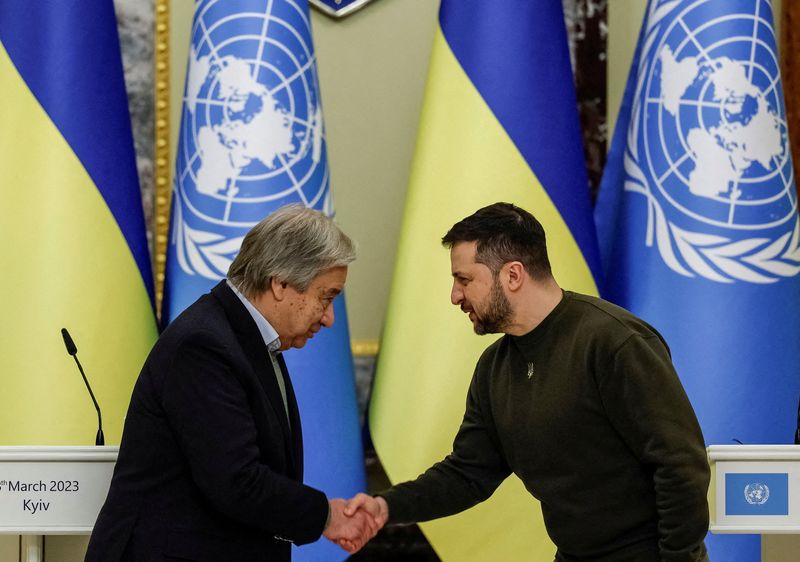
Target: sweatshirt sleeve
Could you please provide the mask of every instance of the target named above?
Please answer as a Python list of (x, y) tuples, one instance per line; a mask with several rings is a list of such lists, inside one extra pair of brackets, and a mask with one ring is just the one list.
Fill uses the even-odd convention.
[(472, 379), (467, 398), (466, 412), (453, 444), (453, 451), (443, 460), (435, 464), (414, 480), (396, 485), (377, 494), (385, 498), (389, 507), (390, 523), (411, 523), (439, 518), (461, 512), (487, 499), (511, 472), (500, 451), (487, 410), (488, 406), (483, 403), (477, 375)]
[(611, 368), (603, 379), (598, 382), (603, 405), (611, 422), (640, 461), (652, 470), (658, 517), (659, 546), (662, 560), (671, 562), (704, 560), (705, 556), (704, 538), (708, 532), (709, 520), (707, 497), (710, 474), (702, 433), (691, 405), (674, 369), (666, 346), (658, 336), (635, 334), (626, 339), (613, 355)]

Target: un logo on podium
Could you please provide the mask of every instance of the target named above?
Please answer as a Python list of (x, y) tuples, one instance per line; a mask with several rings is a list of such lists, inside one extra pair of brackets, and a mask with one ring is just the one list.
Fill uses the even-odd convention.
[(641, 57), (640, 70), (629, 133), (626, 189), (648, 197), (648, 245), (655, 245), (668, 267), (683, 275), (723, 282), (769, 283), (800, 273), (800, 232), (797, 215), (797, 197), (788, 140), (785, 112), (769, 2), (759, 1), (745, 5), (725, 0), (662, 1), (653, 3)]
[(768, 501), (770, 493), (769, 487), (764, 483), (748, 483), (743, 490), (746, 502), (751, 505), (763, 505)]
[(315, 60), (306, 13), (296, 3), (282, 2), (268, 3), (272, 10), (265, 13), (263, 1), (249, 1), (253, 9), (243, 9), (242, 1), (236, 3), (234, 13), (223, 0), (207, 0), (196, 7), (174, 183), (173, 238), (179, 265), (188, 274), (214, 279), (223, 278), (245, 232), (275, 208), (295, 202), (330, 213), (329, 178)]

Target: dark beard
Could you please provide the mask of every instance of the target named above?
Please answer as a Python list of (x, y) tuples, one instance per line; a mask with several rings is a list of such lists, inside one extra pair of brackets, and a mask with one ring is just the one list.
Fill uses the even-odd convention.
[(502, 332), (508, 325), (512, 314), (512, 309), (510, 303), (503, 292), (499, 279), (495, 278), (493, 286), (490, 293), (486, 311), (480, 316), (475, 312), (476, 319), (474, 326), (475, 333), (479, 335)]

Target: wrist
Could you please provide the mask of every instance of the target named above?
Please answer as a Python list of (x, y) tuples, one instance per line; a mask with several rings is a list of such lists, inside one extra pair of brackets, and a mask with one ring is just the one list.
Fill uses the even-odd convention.
[(323, 533), (327, 530), (330, 525), (331, 519), (331, 510), (330, 501), (328, 504), (326, 519), (325, 522), (323, 529)]
[(388, 521), (389, 517), (389, 508), (388, 504), (386, 500), (383, 496), (379, 495), (375, 495), (374, 497), (380, 508), (380, 514), (385, 521)]

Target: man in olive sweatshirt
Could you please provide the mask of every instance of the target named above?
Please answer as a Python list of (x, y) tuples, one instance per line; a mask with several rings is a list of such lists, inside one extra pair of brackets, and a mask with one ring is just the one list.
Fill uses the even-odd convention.
[(505, 478), (514, 472), (541, 505), (547, 532), (557, 547), (556, 562), (595, 561), (612, 562), (707, 561), (704, 541), (709, 522), (707, 495), (710, 473), (699, 423), (674, 369), (666, 343), (655, 329), (625, 310), (600, 299), (560, 289), (551, 273), (543, 227), (531, 214), (511, 204), (499, 203), (484, 208), (453, 226), (442, 241), (450, 250), (453, 280), (451, 302), (468, 314), (477, 334), (502, 333), (506, 335), (488, 347), (478, 362), (468, 392), (466, 413), (449, 455), (411, 482), (399, 484), (372, 497), (361, 494), (350, 500), (346, 513), (364, 509), (380, 524), (424, 521), (455, 514), (487, 499)]

